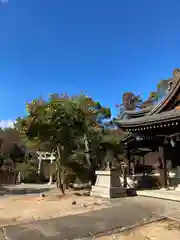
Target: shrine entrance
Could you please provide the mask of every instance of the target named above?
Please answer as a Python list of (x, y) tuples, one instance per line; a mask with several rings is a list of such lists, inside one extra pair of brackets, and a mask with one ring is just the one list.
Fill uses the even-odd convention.
[(53, 164), (56, 159), (55, 154), (53, 153), (47, 152), (37, 151), (36, 154), (37, 152), (38, 166), (38, 175), (42, 174), (41, 173), (42, 167), (42, 162), (45, 161), (49, 161), (50, 163), (50, 168), (49, 183), (47, 184), (52, 184), (53, 182), (53, 172), (52, 168)]

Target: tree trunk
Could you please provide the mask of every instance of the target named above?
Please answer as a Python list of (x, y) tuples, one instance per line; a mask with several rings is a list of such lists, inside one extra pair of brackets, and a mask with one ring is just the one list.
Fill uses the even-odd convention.
[(90, 183), (92, 186), (92, 174), (93, 174), (91, 158), (89, 144), (88, 139), (86, 134), (84, 134), (84, 138), (85, 150), (85, 154), (86, 160), (90, 168), (90, 176), (89, 177)]
[(89, 145), (88, 139), (86, 134), (84, 134), (84, 139), (85, 149), (85, 153), (87, 154), (85, 154), (87, 162), (89, 165), (90, 167), (91, 165), (91, 159)]
[(91, 180), (91, 185), (94, 185), (96, 181), (96, 167), (93, 167), (92, 165), (91, 170), (91, 177), (90, 182)]
[(59, 188), (64, 196), (65, 193), (64, 178), (64, 177), (61, 170), (61, 163), (63, 156), (64, 147), (59, 144), (58, 143), (57, 149), (57, 153), (58, 155), (56, 164), (57, 168), (57, 188)]

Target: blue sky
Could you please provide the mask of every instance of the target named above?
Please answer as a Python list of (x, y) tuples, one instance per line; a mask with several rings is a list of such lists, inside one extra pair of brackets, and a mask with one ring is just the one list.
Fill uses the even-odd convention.
[(180, 0), (174, 0), (103, 0), (10, 0), (6, 3), (0, 5), (0, 81), (1, 85), (0, 92), (0, 120), (15, 120), (19, 116), (23, 116), (25, 112), (25, 102), (41, 96), (46, 97), (51, 93), (66, 92), (70, 94), (77, 94), (81, 92), (86, 92), (104, 105), (111, 107), (113, 114), (116, 114), (116, 104), (121, 103), (123, 91), (132, 91), (146, 97), (151, 90), (155, 90), (157, 84), (160, 79), (170, 77), (174, 68), (180, 66)]

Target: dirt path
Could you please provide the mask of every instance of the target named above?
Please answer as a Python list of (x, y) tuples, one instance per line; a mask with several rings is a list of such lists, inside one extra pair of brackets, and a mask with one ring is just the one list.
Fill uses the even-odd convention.
[[(124, 198), (109, 202), (110, 206), (106, 205), (108, 202), (101, 202), (102, 205), (93, 204), (101, 199), (82, 196), (83, 197), (74, 196), (73, 198), (70, 194), (63, 199), (55, 199), (55, 196), (50, 196), (45, 199), (41, 199), (38, 205), (38, 199), (34, 200), (29, 198), (24, 200), (20, 199), (15, 199), (20, 203), (26, 201), (30, 204), (24, 204), (24, 206), (29, 213), (30, 218), (35, 215), (43, 218), (44, 214), (47, 216), (47, 205), (52, 202), (49, 207), (50, 213), (58, 214), (64, 217), (49, 218), (48, 220), (40, 220), (23, 223), (26, 220), (17, 220), (16, 223), (22, 223), (9, 226), (5, 226), (2, 228), (9, 240), (25, 240), (38, 239), (42, 240), (49, 239), (59, 240), (70, 239), (83, 239), (83, 237), (93, 236), (94, 234), (105, 233), (112, 229), (117, 229), (146, 223), (159, 220), (162, 220), (162, 216), (169, 208), (169, 211), (174, 211), (180, 209), (180, 204), (176, 203), (171, 204), (168, 202), (138, 197), (130, 198)], [(141, 227), (137, 228), (132, 231), (128, 231), (114, 236), (99, 238), (99, 240), (104, 239), (114, 239), (131, 240), (132, 238), (136, 240), (159, 240), (180, 239), (179, 234), (179, 226), (173, 226), (169, 223), (162, 226), (163, 222), (160, 226), (154, 223)], [(87, 200), (89, 204), (89, 208), (81, 205)], [(57, 202), (57, 206), (53, 212), (50, 206), (54, 209), (53, 205)], [(72, 200), (76, 199), (77, 203), (78, 204), (72, 205)], [(10, 203), (14, 204), (12, 198), (6, 206), (8, 207)], [(31, 200), (36, 203), (37, 206), (33, 203), (34, 210), (31, 205)], [(11, 210), (15, 211), (15, 206), (12, 205)], [(15, 216), (19, 211), (16, 211), (16, 214), (8, 213)], [(80, 214), (75, 214), (79, 211), (84, 213)], [(25, 213), (26, 217), (21, 218), (24, 219), (29, 219)], [(101, 209), (104, 205), (103, 209), (96, 210), (99, 206)], [(24, 211), (20, 210), (21, 211), (18, 216)], [(30, 207), (31, 211), (26, 207)], [(64, 200), (67, 203), (63, 203)], [(70, 214), (69, 216), (64, 216)]]
[(179, 240), (180, 238), (180, 224), (176, 222), (165, 220), (167, 221), (163, 221), (150, 224), (144, 226), (138, 227), (132, 230), (126, 231), (122, 233), (109, 236), (98, 237), (95, 239), (100, 240), (113, 240), (111, 239), (118, 240), (171, 240), (169, 239), (175, 240)]
[(21, 222), (25, 222), (40, 219), (46, 219), (63, 216), (77, 214), (100, 209), (108, 207), (108, 204), (106, 200), (96, 198), (89, 196), (76, 196), (72, 193), (68, 193), (65, 197), (53, 193), (48, 195), (44, 197), (27, 195), (29, 196), (13, 196), (6, 198), (0, 199), (0, 225), (15, 224)]

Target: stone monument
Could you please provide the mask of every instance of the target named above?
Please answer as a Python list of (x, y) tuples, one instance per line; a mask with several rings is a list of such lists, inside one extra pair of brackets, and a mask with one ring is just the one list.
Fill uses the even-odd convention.
[(92, 186), (91, 195), (93, 196), (97, 196), (107, 198), (117, 198), (126, 196), (126, 189), (122, 186), (120, 178), (120, 171), (119, 171), (115, 168), (114, 170), (112, 167), (112, 163), (110, 160), (107, 165), (105, 170), (100, 170), (96, 171), (97, 178), (94, 186)]

